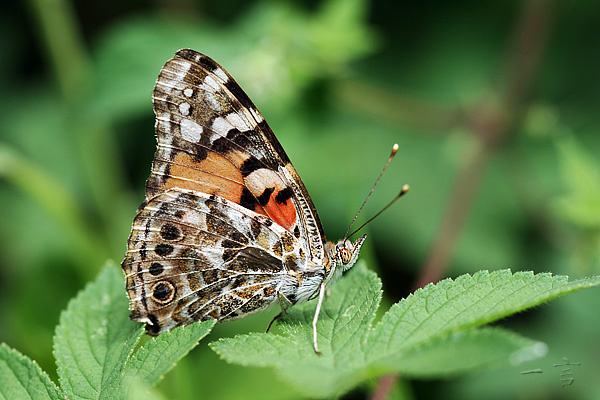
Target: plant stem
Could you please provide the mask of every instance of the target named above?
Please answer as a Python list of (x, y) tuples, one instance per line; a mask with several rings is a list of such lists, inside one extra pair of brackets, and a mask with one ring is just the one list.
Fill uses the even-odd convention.
[[(402, 124), (408, 124), (420, 131), (437, 132), (446, 131), (462, 124), (465, 118), (465, 111), (460, 107), (451, 107), (396, 94), (368, 83), (354, 80), (349, 80), (337, 83), (335, 94), (341, 105), (380, 119)], [(356, 96), (356, 93), (361, 93), (361, 96)]]
[(82, 180), (87, 183), (91, 197), (109, 237), (115, 222), (111, 216), (120, 214), (114, 210), (125, 190), (122, 180), (124, 175), (121, 167), (116, 145), (112, 140), (114, 136), (109, 128), (109, 123), (104, 117), (92, 118), (84, 112), (86, 105), (93, 94), (93, 75), (90, 58), (86, 51), (73, 9), (68, 0), (30, 0), (30, 7), (39, 24), (40, 36), (52, 65), (58, 85), (69, 110), (69, 123), (72, 128), (72, 138), (79, 150), (78, 156), (74, 155), (73, 162), (81, 162), (83, 174)]
[(71, 103), (77, 100), (88, 83), (89, 63), (86, 56), (83, 44), (78, 31), (70, 4), (63, 0), (30, 0), (31, 7), (37, 18), (41, 38), (45, 43), (47, 55), (51, 60), (58, 83), (64, 97)]
[[(529, 0), (523, 7), (521, 17), (515, 28), (512, 50), (508, 55), (506, 84), (501, 92), (502, 100), (500, 107), (486, 106), (486, 101), (481, 102), (485, 107), (475, 106), (470, 114), (469, 124), (472, 134), (479, 140), (479, 149), (472, 156), (459, 172), (454, 185), (452, 194), (426, 261), (422, 266), (420, 276), (415, 285), (415, 289), (440, 279), (446, 269), (462, 227), (469, 213), (471, 206), (475, 199), (487, 165), (504, 138), (510, 133), (515, 131), (525, 112), (530, 91), (545, 44), (550, 23), (551, 0)], [(381, 378), (371, 398), (373, 400), (385, 400), (389, 394), (399, 375), (391, 374)]]

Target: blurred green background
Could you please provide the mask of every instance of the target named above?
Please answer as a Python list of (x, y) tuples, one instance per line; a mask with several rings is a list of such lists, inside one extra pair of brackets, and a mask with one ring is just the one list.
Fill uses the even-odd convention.
[[(600, 274), (600, 52), (600, 3), (592, 1), (497, 1), (409, 2), (352, 0), (106, 1), (31, 0), (5, 3), (0, 18), (0, 122), (0, 340), (37, 360), (46, 371), (53, 371), (52, 334), (62, 308), (108, 259), (121, 260), (134, 212), (141, 201), (154, 149), (151, 92), (160, 67), (179, 48), (189, 47), (210, 55), (228, 69), (263, 112), (308, 186), (330, 239), (340, 237), (396, 141), (401, 149), (363, 217), (373, 214), (407, 182), (412, 192), (368, 228), (370, 236), (364, 256), (382, 277), (387, 305), (407, 295), (417, 282), (486, 269), (549, 271), (574, 277)], [(549, 344), (548, 357), (527, 365), (432, 382), (397, 381), (393, 398), (496, 399), (600, 399), (599, 290), (590, 290), (505, 321), (504, 325)], [(284, 399), (302, 398), (268, 370), (228, 366), (202, 344), (165, 379), (158, 389), (165, 398)], [(275, 310), (216, 327), (208, 340), (250, 330), (263, 330)], [(582, 365), (574, 368), (575, 383), (562, 389), (557, 364), (565, 357)], [(378, 382), (372, 382), (344, 396), (349, 399), (367, 398)], [(519, 371), (542, 367), (543, 374), (523, 375)]]

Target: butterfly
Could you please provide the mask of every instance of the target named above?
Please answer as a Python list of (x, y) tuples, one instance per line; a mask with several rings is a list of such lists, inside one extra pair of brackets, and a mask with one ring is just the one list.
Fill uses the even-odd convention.
[(145, 323), (148, 334), (156, 335), (178, 326), (209, 319), (220, 321), (237, 318), (263, 309), (277, 301), (284, 309), (299, 302), (318, 298), (312, 325), (314, 351), (318, 353), (317, 324), (327, 284), (355, 265), (366, 234), (353, 241), (345, 238), (335, 243), (326, 240), (316, 209), (302, 181), (270, 127), (249, 98), (226, 70), (210, 58), (193, 50), (183, 48), (161, 68), (153, 93), (157, 147), (146, 187), (145, 198), (134, 219), (122, 267), (126, 277), (126, 288), (130, 301), (131, 319)]

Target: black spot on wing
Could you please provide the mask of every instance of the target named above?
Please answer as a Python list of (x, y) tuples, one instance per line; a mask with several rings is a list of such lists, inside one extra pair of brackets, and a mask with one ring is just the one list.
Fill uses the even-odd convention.
[(257, 239), (260, 234), (262, 230), (262, 226), (260, 222), (259, 222), (257, 218), (252, 218), (251, 221), (251, 232), (254, 238)]
[(166, 256), (173, 252), (174, 249), (172, 245), (163, 243), (159, 244), (155, 247), (155, 252), (160, 256)]
[(253, 156), (250, 156), (249, 158), (245, 160), (241, 166), (241, 172), (243, 177), (245, 177), (249, 175), (253, 172), (261, 168), (263, 168), (263, 163)]
[(176, 55), (190, 61), (197, 61), (195, 60), (198, 56), (202, 57), (202, 54), (195, 51), (191, 49), (180, 49), (182, 50), (177, 51)]
[(164, 269), (163, 265), (157, 262), (153, 262), (149, 268), (149, 273), (154, 276), (160, 275), (164, 270)]
[(246, 187), (244, 187), (240, 200), (240, 205), (250, 210), (255, 211), (257, 203), (257, 200), (252, 194)]
[(293, 196), (293, 192), (288, 186), (277, 193), (275, 199), (278, 203), (283, 204), (289, 199)]
[(247, 95), (235, 81), (230, 78), (225, 84), (226, 88), (239, 100), (243, 107), (248, 108), (255, 108), (253, 103)]
[(231, 144), (228, 139), (224, 137), (220, 137), (220, 138), (215, 140), (212, 144), (212, 149), (217, 152), (223, 154), (227, 153), (232, 148)]
[(151, 322), (152, 323), (147, 323), (145, 327), (147, 333), (151, 335), (156, 335), (160, 332), (160, 328), (161, 329), (159, 324), (158, 319), (155, 315), (151, 314), (148, 314), (147, 317)]
[(240, 247), (240, 243), (239, 242), (227, 239), (224, 239), (221, 244), (223, 248), (236, 248)]
[(140, 248), (140, 251), (139, 251), (141, 259), (146, 259), (147, 254), (146, 243), (147, 242), (143, 242)]
[(258, 203), (262, 206), (264, 206), (269, 202), (271, 195), (275, 189), (274, 187), (269, 187), (271, 188), (266, 188), (261, 195), (257, 197)]
[[(208, 151), (205, 147), (201, 146), (195, 146), (194, 149), (194, 159), (199, 162), (205, 160), (208, 156)], [(167, 165), (170, 167), (170, 164)]]
[(161, 302), (165, 302), (173, 297), (173, 293), (174, 289), (173, 285), (165, 282), (160, 282), (154, 286), (153, 293), (153, 297), (157, 300)]
[(181, 210), (177, 210), (176, 212), (175, 210), (174, 216), (179, 219), (181, 219), (185, 216), (185, 212)]
[(197, 62), (200, 66), (209, 71), (212, 73), (218, 68), (218, 65), (213, 60), (208, 57), (203, 55), (200, 58)]
[(165, 223), (161, 228), (160, 233), (162, 238), (166, 240), (170, 240), (170, 241), (178, 239), (181, 235), (181, 231), (174, 225), (170, 223)]

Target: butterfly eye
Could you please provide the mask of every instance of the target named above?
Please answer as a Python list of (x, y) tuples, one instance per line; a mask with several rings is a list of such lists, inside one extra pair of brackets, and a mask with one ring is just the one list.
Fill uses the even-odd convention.
[(348, 249), (344, 248), (343, 247), (340, 251), (340, 257), (343, 264), (348, 264), (350, 261), (351, 257), (351, 253)]

